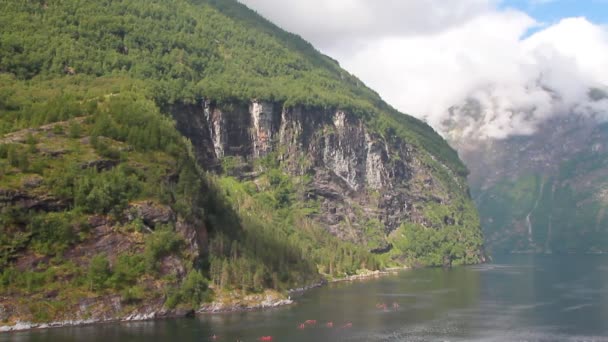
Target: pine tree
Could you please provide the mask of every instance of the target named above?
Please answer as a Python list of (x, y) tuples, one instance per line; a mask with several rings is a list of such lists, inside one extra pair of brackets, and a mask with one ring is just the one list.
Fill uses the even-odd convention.
[(253, 277), (253, 285), (254, 291), (258, 292), (262, 290), (264, 287), (264, 272), (263, 267), (259, 266), (257, 267)]
[(222, 267), (220, 285), (223, 288), (227, 288), (230, 284), (230, 266), (228, 261), (224, 260), (222, 262)]

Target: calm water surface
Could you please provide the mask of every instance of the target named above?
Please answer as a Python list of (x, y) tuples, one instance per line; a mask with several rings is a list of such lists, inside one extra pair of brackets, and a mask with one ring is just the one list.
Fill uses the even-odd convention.
[[(378, 279), (352, 283), (340, 283), (311, 291), (299, 298), (297, 305), (268, 311), (200, 316), (196, 318), (122, 324), (110, 324), (73, 328), (65, 328), (0, 335), (1, 341), (212, 341), (211, 336), (216, 335), (215, 341), (256, 341), (261, 336), (273, 335), (273, 341), (538, 341), (608, 341), (608, 257), (604, 256), (510, 256), (499, 259), (493, 264), (455, 268), (450, 270), (430, 269), (408, 271)], [(298, 325), (307, 320), (316, 320), (318, 324), (298, 330)], [(382, 303), (387, 303), (387, 311), (376, 306)], [(330, 321), (334, 323), (331, 329), (324, 324)], [(393, 310), (392, 303), (397, 303), (399, 307)]]

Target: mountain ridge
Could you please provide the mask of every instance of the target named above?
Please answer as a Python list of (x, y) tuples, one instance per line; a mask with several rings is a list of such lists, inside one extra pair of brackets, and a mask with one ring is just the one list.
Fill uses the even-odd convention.
[(61, 2), (4, 2), (0, 8), (0, 21), (8, 24), (0, 35), (0, 176), (0, 230), (0, 322), (8, 327), (20, 322), (110, 320), (154, 317), (200, 309), (202, 304), (237, 296), (284, 297), (287, 289), (392, 266), (444, 266), (484, 262), (479, 218), (468, 193), (467, 171), (455, 152), (428, 124), (397, 112), (361, 82), (298, 37), (281, 30), (235, 1), (176, 1), (169, 6), (165, 1), (102, 1), (94, 3), (70, 0)]
[(499, 253), (521, 252), (536, 253), (600, 253), (605, 250), (606, 226), (604, 213), (606, 204), (603, 194), (606, 183), (605, 147), (606, 123), (601, 120), (602, 114), (585, 115), (572, 113), (551, 118), (540, 123), (534, 133), (500, 139), (486, 139), (483, 144), (464, 137), (451, 139), (470, 169), (471, 190), (479, 209), (488, 248)]

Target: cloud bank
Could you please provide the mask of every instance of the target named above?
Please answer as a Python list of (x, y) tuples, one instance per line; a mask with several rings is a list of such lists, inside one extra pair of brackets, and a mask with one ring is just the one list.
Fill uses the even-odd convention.
[(300, 34), (380, 93), (387, 102), (404, 112), (424, 119), (444, 135), (484, 138), (502, 138), (512, 135), (533, 133), (538, 124), (550, 117), (575, 113), (608, 118), (608, 99), (601, 96), (588, 96), (591, 88), (607, 89), (608, 84), (608, 27), (590, 22), (584, 18), (568, 18), (550, 25), (540, 23), (523, 12), (503, 7), (499, 0), (464, 0), (456, 1), (434, 0), (388, 0), (380, 1), (358, 0), (281, 0), (243, 0), (244, 3), (286, 30)]

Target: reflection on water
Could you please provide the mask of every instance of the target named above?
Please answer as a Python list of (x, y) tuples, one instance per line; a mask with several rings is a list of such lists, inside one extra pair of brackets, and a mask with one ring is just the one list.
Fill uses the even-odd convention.
[[(122, 324), (111, 324), (74, 328), (68, 328), (0, 335), (0, 341), (210, 341), (213, 335), (217, 336), (216, 341), (255, 341), (261, 336), (273, 336), (275, 341), (518, 341), (608, 341), (608, 258), (603, 256), (571, 256), (567, 257), (509, 256), (493, 264), (451, 269), (426, 269), (409, 271), (379, 279), (350, 283), (341, 283), (314, 290), (297, 299), (297, 305), (267, 311), (199, 316), (198, 318)], [(316, 320), (317, 324), (306, 324), (303, 330), (297, 327), (307, 320)]]

